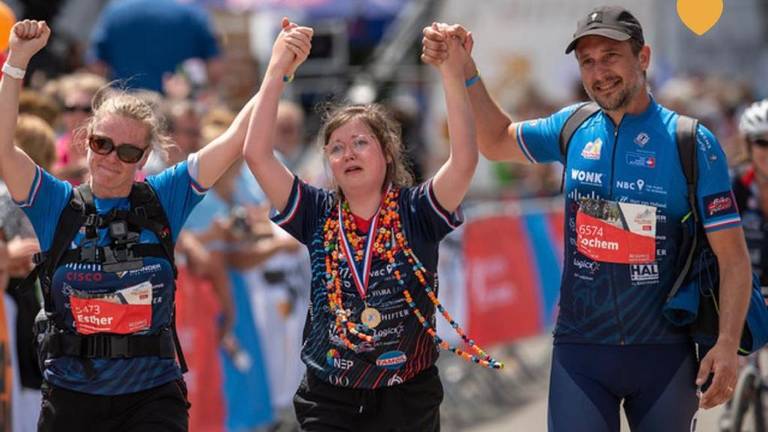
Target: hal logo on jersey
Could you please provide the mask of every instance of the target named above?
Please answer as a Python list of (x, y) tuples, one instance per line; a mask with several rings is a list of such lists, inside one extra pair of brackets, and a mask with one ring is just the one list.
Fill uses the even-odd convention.
[(650, 283), (657, 282), (659, 279), (658, 265), (655, 263), (650, 264), (638, 264), (630, 266), (630, 274), (632, 282), (646, 283)]
[(585, 146), (581, 153), (581, 156), (586, 159), (593, 160), (599, 160), (601, 155), (601, 149), (603, 144), (600, 138), (598, 138), (593, 141), (588, 142)]

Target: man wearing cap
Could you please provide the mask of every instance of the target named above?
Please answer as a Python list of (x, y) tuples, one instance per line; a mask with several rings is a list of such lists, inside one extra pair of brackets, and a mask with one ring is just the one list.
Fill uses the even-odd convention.
[[(536, 163), (559, 161), (564, 164), (565, 224), (565, 252), (558, 317), (555, 332), (550, 386), (548, 423), (550, 431), (619, 431), (619, 411), (622, 403), (632, 431), (688, 431), (697, 405), (708, 409), (730, 398), (737, 377), (737, 350), (749, 297), (750, 269), (739, 216), (732, 196), (725, 157), (714, 135), (702, 125), (696, 131), (698, 171), (697, 204), (706, 235), (718, 259), (720, 275), (720, 329), (716, 345), (698, 363), (686, 329), (674, 326), (662, 316), (662, 308), (679, 269), (677, 262), (682, 235), (681, 222), (689, 212), (688, 195), (675, 140), (677, 114), (655, 102), (648, 90), (646, 75), (652, 50), (645, 43), (641, 25), (628, 10), (618, 7), (598, 7), (581, 19), (565, 53), (575, 52), (585, 90), (600, 109), (577, 125), (567, 146), (566, 157), (561, 153), (560, 136), (566, 122), (583, 104), (568, 106), (548, 117), (515, 123), (488, 95), (472, 57), (463, 68), (477, 125), (477, 137), (480, 150), (488, 159)], [(472, 35), (459, 25), (434, 24), (424, 29), (422, 61), (435, 65), (447, 58), (446, 37), (459, 37), (470, 52), (473, 44)], [(711, 384), (698, 401), (696, 390), (713, 373)]]

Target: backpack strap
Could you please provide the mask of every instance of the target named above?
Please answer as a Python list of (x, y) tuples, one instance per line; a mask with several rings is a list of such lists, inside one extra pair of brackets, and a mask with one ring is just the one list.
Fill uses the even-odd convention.
[(683, 115), (679, 115), (677, 120), (676, 129), (676, 139), (680, 161), (686, 181), (690, 211), (690, 215), (693, 219), (693, 227), (688, 254), (678, 275), (668, 295), (667, 300), (671, 299), (677, 292), (682, 285), (691, 268), (696, 251), (699, 245), (698, 231), (701, 224), (697, 205), (696, 186), (698, 179), (698, 167), (696, 147), (697, 147), (696, 133), (698, 126), (698, 120)]
[[(178, 278), (178, 270), (175, 264), (174, 244), (168, 218), (153, 188), (147, 182), (135, 182), (129, 195), (132, 210), (128, 218), (129, 223), (145, 227), (153, 232), (159, 240), (167, 258), (173, 268), (174, 279)], [(176, 323), (175, 301), (171, 319), (171, 333), (179, 363), (182, 373), (186, 373), (188, 369), (178, 335)]]
[(63, 208), (60, 214), (54, 237), (51, 246), (45, 254), (37, 254), (35, 258), (37, 264), (34, 270), (25, 279), (21, 286), (26, 287), (34, 284), (35, 278), (39, 277), (45, 311), (52, 316), (56, 325), (65, 328), (63, 320), (60, 315), (56, 313), (51, 292), (52, 278), (56, 268), (80, 229), (86, 222), (89, 216), (89, 211), (93, 211), (90, 215), (95, 215), (95, 206), (93, 202), (93, 197), (88, 184), (82, 184), (73, 189), (68, 205)]
[(166, 214), (153, 188), (147, 182), (135, 182), (128, 197), (131, 204), (131, 212), (127, 217), (128, 223), (148, 229), (156, 235), (165, 254), (172, 267), (175, 279), (179, 273), (175, 264), (174, 245), (170, 224)]
[(568, 148), (573, 135), (584, 122), (589, 118), (601, 110), (597, 103), (593, 102), (586, 102), (579, 105), (576, 109), (568, 118), (561, 129), (559, 137), (560, 151), (563, 158), (563, 173), (561, 179), (561, 192), (564, 188), (564, 182), (567, 163)]

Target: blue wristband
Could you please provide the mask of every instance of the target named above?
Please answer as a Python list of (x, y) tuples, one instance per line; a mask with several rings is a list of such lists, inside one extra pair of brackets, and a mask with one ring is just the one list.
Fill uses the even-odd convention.
[(479, 74), (475, 74), (475, 75), (465, 81), (465, 87), (468, 88), (476, 83), (480, 80), (480, 78)]

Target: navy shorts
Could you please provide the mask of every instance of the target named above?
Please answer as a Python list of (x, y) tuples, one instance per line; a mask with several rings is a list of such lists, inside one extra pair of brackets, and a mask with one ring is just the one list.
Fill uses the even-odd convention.
[(623, 346), (580, 344), (555, 344), (553, 352), (549, 397), (548, 425), (550, 432), (618, 432), (620, 428), (620, 409), (622, 404), (632, 432), (677, 432), (689, 430), (691, 420), (698, 406), (695, 381), (698, 366), (693, 347), (688, 344), (633, 345)]

